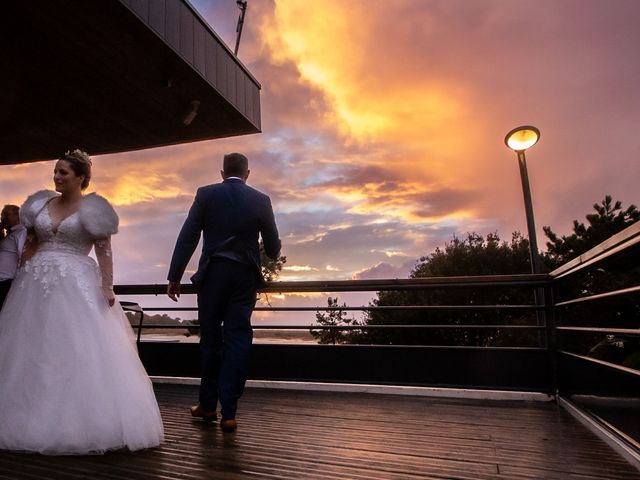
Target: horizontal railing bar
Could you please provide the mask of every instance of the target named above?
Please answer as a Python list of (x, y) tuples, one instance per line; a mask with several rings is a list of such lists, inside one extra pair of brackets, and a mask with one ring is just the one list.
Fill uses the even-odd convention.
[(627, 334), (636, 335), (640, 334), (640, 329), (633, 329), (611, 328), (585, 327), (558, 326), (556, 330), (569, 331), (594, 332), (599, 333), (610, 333)]
[[(323, 329), (330, 330), (360, 330), (383, 329), (443, 329), (447, 328), (456, 329), (521, 329), (541, 330), (545, 329), (545, 326), (531, 325), (461, 325), (439, 324), (432, 324), (430, 325), (252, 325), (252, 329), (263, 330), (319, 330)], [(135, 328), (149, 329), (153, 328), (162, 329), (187, 329), (192, 328), (199, 329), (201, 325), (197, 324), (171, 325), (173, 324), (143, 324), (139, 327), (134, 325)]]
[[(253, 311), (311, 311), (316, 312), (339, 311), (366, 311), (389, 310), (497, 310), (532, 310), (545, 309), (544, 305), (467, 305), (463, 306), (445, 305), (438, 305), (414, 306), (369, 306), (347, 307), (323, 307), (319, 306), (315, 307), (255, 307)], [(143, 311), (197, 311), (197, 307), (144, 307)]]
[(452, 305), (419, 305), (403, 306), (399, 305), (397, 306), (379, 306), (345, 307), (256, 307), (255, 311), (266, 311), (270, 310), (277, 311), (363, 311), (390, 310), (494, 310), (498, 309), (503, 310), (527, 310), (544, 309), (544, 305), (462, 305), (458, 306)]
[[(438, 277), (395, 279), (362, 280), (308, 281), (287, 281), (271, 282), (264, 288), (258, 291), (266, 293), (330, 292), (347, 291), (371, 291), (408, 290), (432, 288), (499, 287), (538, 287), (550, 284), (551, 276), (547, 274), (516, 274), (508, 275)], [(132, 285), (116, 285), (114, 289), (116, 294), (123, 295), (166, 295), (166, 284), (144, 284)], [(195, 287), (191, 284), (181, 284), (181, 294), (197, 294)]]
[[(496, 276), (492, 278), (472, 277), (456, 277), (448, 278), (444, 277), (432, 278), (400, 279), (391, 282), (370, 281), (373, 283), (359, 283), (368, 281), (302, 282), (275, 282), (270, 284), (264, 289), (259, 291), (266, 293), (328, 292), (357, 291), (377, 291), (410, 290), (445, 288), (457, 288), (526, 287), (538, 287), (550, 284), (550, 278), (545, 274), (535, 276), (536, 278), (524, 278), (520, 280), (502, 279)], [(535, 277), (532, 275), (522, 275), (522, 277)]]
[[(544, 352), (548, 351), (546, 347), (534, 347), (492, 346), (436, 345), (391, 344), (319, 344), (306, 343), (302, 344), (286, 344), (293, 347), (300, 348), (324, 348), (331, 349), (336, 348), (369, 349), (373, 348), (380, 349), (394, 349), (401, 348), (405, 350), (417, 349), (418, 350), (430, 349), (437, 350), (445, 349), (450, 350), (470, 350), (493, 351), (513, 351)], [(145, 343), (165, 343), (152, 340), (143, 339)], [(273, 345), (277, 347), (281, 346), (282, 344)], [(262, 344), (267, 346), (270, 344)]]
[(557, 303), (553, 306), (557, 307), (575, 304), (602, 299), (615, 296), (626, 295), (631, 293), (640, 292), (640, 286), (635, 286), (629, 288), (617, 290), (600, 294), (592, 295), (578, 298), (570, 300)]
[(550, 273), (554, 280), (556, 281), (577, 273), (592, 265), (599, 263), (614, 255), (632, 247), (640, 242), (640, 222), (636, 222), (630, 226), (614, 235), (605, 241), (586, 252), (562, 265)]
[(619, 365), (608, 362), (590, 357), (570, 352), (564, 350), (560, 350), (557, 352), (586, 361), (592, 363), (598, 364), (604, 366), (627, 373), (640, 377), (640, 371)]
[(640, 466), (638, 462), (639, 455), (640, 449), (640, 443), (636, 440), (614, 425), (600, 416), (596, 414), (590, 410), (589, 413), (591, 415), (599, 422), (603, 424), (608, 429), (613, 432), (620, 438), (624, 440), (627, 444), (632, 446), (635, 450), (635, 455), (634, 457), (636, 466)]

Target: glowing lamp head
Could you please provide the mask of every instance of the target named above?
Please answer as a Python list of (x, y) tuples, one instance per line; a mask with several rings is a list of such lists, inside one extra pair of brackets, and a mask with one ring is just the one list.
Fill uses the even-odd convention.
[(505, 143), (508, 147), (517, 152), (526, 150), (537, 143), (540, 137), (540, 131), (535, 127), (526, 125), (528, 126), (524, 126), (516, 127), (507, 134), (505, 138)]

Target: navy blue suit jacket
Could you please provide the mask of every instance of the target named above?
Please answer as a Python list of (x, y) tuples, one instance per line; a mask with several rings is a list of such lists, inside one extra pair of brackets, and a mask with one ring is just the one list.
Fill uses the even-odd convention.
[(187, 265), (197, 246), (202, 231), (203, 237), (203, 246), (198, 273), (202, 273), (212, 256), (225, 257), (248, 264), (256, 269), (256, 273), (261, 279), (259, 241), (259, 233), (262, 238), (266, 255), (276, 260), (280, 252), (281, 245), (270, 200), (268, 196), (249, 186), (239, 179), (232, 178), (225, 180), (221, 183), (200, 187), (176, 242), (167, 279), (171, 282), (180, 282)]

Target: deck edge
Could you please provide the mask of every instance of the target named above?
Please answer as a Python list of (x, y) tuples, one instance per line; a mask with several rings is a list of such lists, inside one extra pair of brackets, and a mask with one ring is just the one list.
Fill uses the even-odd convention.
[(570, 401), (562, 397), (558, 397), (559, 404), (588, 429), (602, 440), (634, 467), (640, 471), (640, 454), (615, 435)]
[[(388, 385), (316, 382), (274, 381), (266, 380), (248, 380), (246, 386), (250, 388), (282, 389), (291, 390), (361, 393), (451, 398), (487, 400), (551, 401), (555, 400), (555, 396), (540, 392), (469, 389)], [(201, 379), (192, 377), (150, 376), (152, 382), (160, 384), (168, 384), (199, 385)]]

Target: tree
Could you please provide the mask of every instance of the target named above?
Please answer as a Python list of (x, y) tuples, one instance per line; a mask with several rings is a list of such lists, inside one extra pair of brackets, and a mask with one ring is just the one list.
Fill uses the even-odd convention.
[[(464, 238), (453, 237), (445, 246), (422, 258), (410, 274), (411, 278), (426, 277), (522, 274), (531, 272), (528, 241), (517, 232), (512, 235), (511, 243), (501, 242), (497, 232), (484, 236), (471, 232)], [(378, 329), (372, 328), (353, 333), (351, 340), (358, 343), (488, 346), (539, 346), (539, 332), (532, 329), (468, 329), (440, 328)], [(620, 201), (613, 202), (611, 196), (606, 196), (603, 202), (594, 205), (595, 212), (586, 216), (588, 226), (574, 220), (574, 234), (560, 238), (548, 227), (543, 228), (549, 239), (549, 252), (542, 255), (543, 269), (550, 270), (597, 245), (640, 219), (640, 212), (633, 204), (624, 210)], [(531, 310), (515, 310), (484, 309), (478, 310), (372, 310), (366, 314), (365, 325), (384, 325), (536, 325), (536, 314)], [(532, 289), (486, 287), (482, 288), (457, 288), (378, 292), (378, 298), (372, 302), (372, 306), (447, 305), (525, 305), (534, 303)], [(629, 297), (625, 296), (619, 299), (582, 305), (562, 310), (561, 315), (565, 324), (625, 328), (638, 328), (640, 315), (640, 306)], [(560, 292), (566, 299), (618, 289), (635, 283), (630, 276), (640, 277), (640, 268), (629, 272), (628, 259), (616, 260), (620, 265), (609, 262), (604, 268), (592, 269), (579, 276), (563, 283)], [(579, 353), (595, 355), (607, 351), (608, 342), (601, 343), (602, 334), (586, 334), (566, 336), (565, 346)], [(609, 339), (617, 349), (620, 343), (617, 338)], [(637, 363), (635, 358), (625, 362)]]
[[(511, 242), (501, 241), (497, 233), (490, 233), (486, 238), (476, 233), (469, 233), (466, 238), (455, 237), (442, 249), (438, 248), (431, 254), (422, 258), (410, 274), (412, 278), (427, 277), (513, 274), (530, 272), (529, 241), (516, 231), (512, 236)], [(391, 344), (470, 345), (476, 346), (503, 345), (531, 345), (537, 343), (537, 336), (534, 331), (524, 330), (435, 328), (431, 329), (403, 329), (399, 330), (371, 329), (363, 330), (352, 338), (362, 343)], [(533, 292), (529, 289), (492, 287), (488, 288), (460, 288), (378, 292), (378, 298), (372, 302), (372, 306), (429, 305), (488, 305), (533, 304)], [(365, 320), (366, 325), (452, 325), (535, 324), (535, 315), (532, 311), (488, 309), (484, 310), (433, 311), (417, 310), (373, 310), (367, 313)]]
[(187, 331), (184, 335), (187, 337), (194, 336), (200, 336), (200, 332), (199, 323), (197, 320), (190, 320), (182, 322), (186, 325)]
[[(279, 255), (275, 260), (266, 255), (262, 242), (261, 241), (259, 246), (260, 250), (261, 272), (263, 277), (266, 282), (272, 282), (278, 279), (279, 275), (283, 268), (283, 267), (287, 260), (286, 256)], [(266, 293), (260, 293), (258, 297), (268, 305), (271, 306), (269, 295)]]
[(602, 202), (593, 205), (596, 213), (586, 214), (587, 225), (577, 220), (573, 220), (573, 231), (571, 235), (558, 237), (549, 226), (542, 227), (549, 240), (546, 244), (548, 249), (548, 255), (551, 261), (557, 266), (561, 265), (596, 246), (640, 219), (640, 211), (632, 204), (624, 210), (620, 201), (613, 202), (611, 195), (606, 195)]
[(262, 273), (265, 281), (269, 282), (274, 281), (278, 278), (281, 271), (283, 267), (287, 260), (286, 256), (279, 255), (277, 259), (273, 260), (265, 254), (264, 247), (261, 241), (260, 246), (260, 253)]
[[(316, 320), (319, 325), (334, 327), (360, 325), (354, 318), (347, 318), (345, 310), (333, 310), (335, 308), (339, 308), (338, 297), (328, 297), (327, 301), (327, 305), (331, 310), (326, 310), (326, 314), (318, 310), (316, 314)], [(317, 339), (319, 344), (329, 344), (352, 343), (353, 331), (349, 330), (341, 330), (337, 328), (325, 329), (315, 329), (311, 328), (310, 332), (313, 337)], [(341, 307), (347, 308), (344, 302)]]

